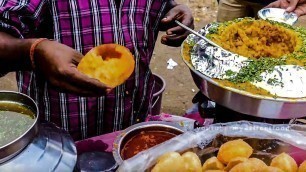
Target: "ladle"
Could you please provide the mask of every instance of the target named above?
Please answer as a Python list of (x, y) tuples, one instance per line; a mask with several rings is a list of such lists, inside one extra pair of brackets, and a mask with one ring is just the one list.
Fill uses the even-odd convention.
[(176, 20), (175, 21), (176, 25), (177, 24), (186, 30), (190, 31), (190, 32), (199, 37), (202, 39), (203, 39), (207, 42), (212, 45), (220, 48), (224, 50), (224, 49), (209, 39), (199, 33), (185, 25), (180, 22)]

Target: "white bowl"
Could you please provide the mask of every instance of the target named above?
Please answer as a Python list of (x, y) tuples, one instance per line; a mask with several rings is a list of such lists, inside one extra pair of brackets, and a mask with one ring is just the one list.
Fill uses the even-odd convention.
[(296, 23), (298, 19), (298, 16), (294, 13), (289, 13), (284, 10), (286, 9), (276, 8), (265, 8), (258, 11), (258, 17), (261, 19), (267, 20), (271, 20), (292, 25)]

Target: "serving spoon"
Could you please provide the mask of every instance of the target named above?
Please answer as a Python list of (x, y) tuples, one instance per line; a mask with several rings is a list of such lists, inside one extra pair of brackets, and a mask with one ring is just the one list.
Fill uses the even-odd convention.
[(185, 25), (180, 22), (176, 20), (175, 19), (175, 23), (180, 26), (186, 30), (190, 31), (190, 32), (199, 37), (202, 39), (203, 39), (207, 42), (212, 45), (220, 48), (224, 50), (224, 49), (209, 39), (204, 36), (200, 34), (194, 30)]

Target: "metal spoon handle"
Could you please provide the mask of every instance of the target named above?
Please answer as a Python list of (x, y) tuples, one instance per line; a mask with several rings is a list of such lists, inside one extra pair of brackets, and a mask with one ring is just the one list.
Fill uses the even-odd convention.
[(195, 35), (203, 39), (210, 44), (216, 46), (216, 47), (220, 47), (221, 48), (220, 46), (215, 43), (204, 36), (202, 35), (190, 28), (180, 22), (176, 20), (175, 19), (175, 23), (182, 27), (183, 28), (189, 31)]

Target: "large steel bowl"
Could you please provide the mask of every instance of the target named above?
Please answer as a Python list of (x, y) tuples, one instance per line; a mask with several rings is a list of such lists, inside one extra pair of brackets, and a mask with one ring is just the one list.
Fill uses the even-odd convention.
[(134, 136), (142, 131), (164, 131), (169, 132), (173, 134), (178, 135), (182, 134), (184, 131), (183, 127), (175, 123), (166, 122), (160, 121), (151, 121), (147, 122), (144, 122), (133, 125), (126, 129), (118, 136), (114, 142), (113, 151), (113, 155), (118, 165), (122, 165), (123, 160), (121, 156), (121, 152), (126, 142)]
[[(190, 61), (190, 55), (186, 41), (184, 41), (181, 47), (181, 56), (186, 65), (189, 67), (192, 76), (195, 83), (202, 93), (209, 98), (217, 103), (235, 111), (246, 114), (258, 117), (274, 119), (288, 119), (304, 117), (306, 116), (306, 98), (295, 99), (283, 98), (276, 98), (265, 96), (260, 95), (256, 95), (251, 93), (222, 85), (211, 78), (201, 73), (194, 68)], [(230, 114), (223, 114), (229, 116), (230, 118)]]
[[(34, 112), (35, 116), (35, 119), (33, 123), (27, 131), (25, 132), (19, 137), (9, 143), (5, 145), (0, 147), (0, 164), (12, 158), (25, 148), (36, 135), (38, 132), (38, 108), (36, 104), (33, 99), (26, 95), (21, 93), (9, 91), (0, 91), (0, 102), (7, 102), (15, 104), (20, 106), (20, 105), (25, 107)], [(1, 111), (1, 107), (0, 105), (0, 109)]]

